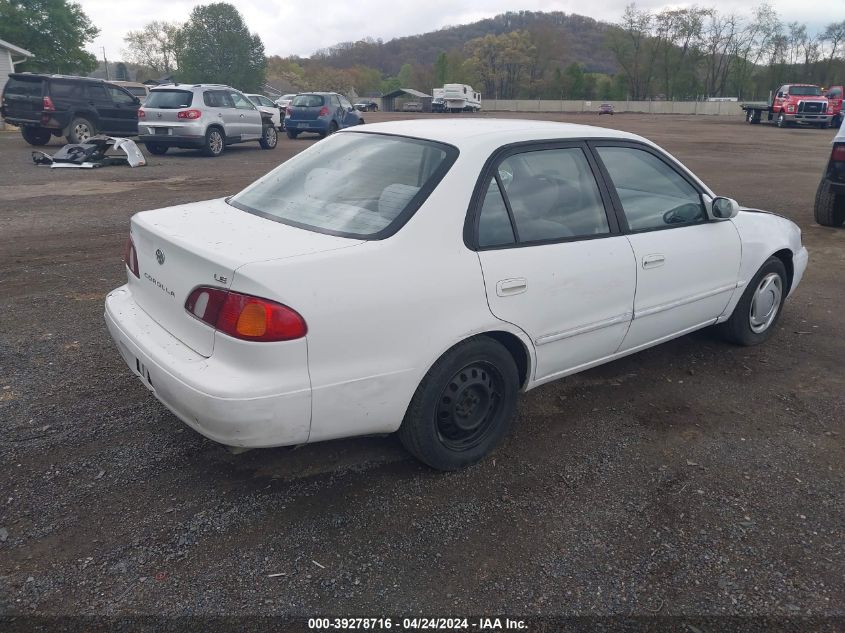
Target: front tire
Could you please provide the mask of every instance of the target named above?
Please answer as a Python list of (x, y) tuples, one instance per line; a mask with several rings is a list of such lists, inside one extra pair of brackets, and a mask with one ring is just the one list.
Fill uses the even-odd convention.
[(262, 136), (259, 141), (261, 148), (266, 150), (273, 149), (277, 146), (278, 140), (278, 133), (273, 125), (268, 125), (264, 127)]
[(67, 139), (69, 143), (76, 144), (84, 143), (97, 134), (96, 128), (89, 120), (82, 117), (75, 117), (71, 122), (68, 129)]
[(205, 137), (205, 141), (202, 150), (203, 154), (210, 157), (215, 157), (219, 156), (223, 153), (225, 145), (225, 138), (222, 130), (216, 127), (212, 127), (207, 130)]
[(771, 337), (779, 320), (788, 290), (786, 270), (782, 261), (773, 256), (766, 261), (745, 289), (730, 318), (721, 325), (721, 331), (726, 339), (738, 345), (751, 346), (759, 344)]
[(496, 341), (486, 336), (478, 336), (460, 343), (444, 354), (430, 369), (417, 388), (398, 433), (400, 440), (408, 451), (418, 459), (433, 468), (440, 470), (456, 470), (477, 462), (487, 456), (501, 441), (512, 428), (518, 398), (519, 378), (516, 363), (506, 348)]
[(830, 184), (823, 178), (818, 187), (816, 194), (814, 208), (814, 216), (817, 223), (823, 226), (834, 227), (841, 226), (845, 221), (845, 194), (838, 194), (831, 191)]
[(34, 146), (43, 146), (48, 144), (52, 135), (50, 129), (28, 126), (21, 127), (21, 135), (27, 143)]
[(786, 127), (787, 124), (784, 113), (781, 113), (777, 116), (776, 121), (776, 125), (778, 128), (782, 128)]

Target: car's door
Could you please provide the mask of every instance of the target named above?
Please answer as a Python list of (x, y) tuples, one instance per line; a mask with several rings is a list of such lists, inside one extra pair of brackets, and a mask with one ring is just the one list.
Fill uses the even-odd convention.
[(92, 121), (96, 128), (98, 133), (113, 134), (120, 133), (120, 120), (117, 109), (113, 103), (103, 84), (98, 82), (85, 82), (85, 100), (89, 109), (96, 113), (98, 121)]
[(704, 207), (701, 188), (669, 157), (649, 146), (606, 141), (591, 143), (605, 173), (619, 216), (620, 225), (625, 230), (636, 259), (637, 280), (633, 320), (620, 351), (630, 350), (714, 323), (726, 307), (736, 289), (741, 253), (741, 241), (734, 225), (730, 220), (709, 221)]
[(140, 105), (139, 100), (127, 91), (112, 85), (107, 85), (106, 89), (111, 99), (114, 108), (115, 124), (116, 126), (115, 133), (130, 135), (138, 135), (138, 117), (137, 112)]
[(342, 117), (342, 123), (340, 127), (349, 127), (357, 124), (359, 117), (351, 103), (344, 96), (340, 95), (339, 99)]
[(236, 134), (240, 135), (240, 140), (254, 140), (261, 137), (262, 129), (262, 124), (261, 115), (255, 106), (249, 99), (239, 92), (232, 90), (229, 93), (237, 113), (237, 130)]
[(613, 356), (625, 335), (632, 316), (636, 272), (632, 249), (627, 239), (620, 234), (608, 193), (595, 177), (593, 160), (583, 143), (542, 144), (509, 150), (488, 167), (478, 185), (476, 209), (467, 226), (468, 243), (478, 251), (489, 306), (494, 315), (523, 329), (535, 344), (537, 361), (535, 380), (546, 381)]

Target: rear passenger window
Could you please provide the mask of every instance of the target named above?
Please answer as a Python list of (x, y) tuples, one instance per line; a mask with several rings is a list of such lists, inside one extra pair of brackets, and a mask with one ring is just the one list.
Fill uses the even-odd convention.
[(480, 247), (487, 247), (507, 245), (516, 242), (510, 218), (500, 189), (497, 181), (491, 178), (482, 206), (479, 221), (479, 237), (478, 241)]
[(211, 90), (203, 93), (204, 104), (208, 107), (221, 108), (233, 108), (234, 104), (229, 96), (228, 92), (220, 90)]
[(581, 148), (563, 148), (528, 152), (511, 156), (500, 163), (499, 174), (512, 212), (517, 234), (520, 242), (529, 242), (593, 236), (610, 233), (606, 212), (596, 181), (589, 163)]
[(55, 80), (50, 83), (50, 94), (52, 98), (77, 98), (81, 96), (81, 86), (79, 82), (72, 82)]

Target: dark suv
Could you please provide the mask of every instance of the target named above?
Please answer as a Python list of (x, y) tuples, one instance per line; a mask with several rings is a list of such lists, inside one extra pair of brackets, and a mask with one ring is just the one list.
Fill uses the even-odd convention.
[(840, 226), (845, 224), (845, 124), (843, 124), (833, 141), (830, 157), (817, 190), (814, 208), (814, 215), (817, 222), (823, 226)]
[(0, 112), (7, 122), (20, 127), (23, 138), (29, 143), (36, 146), (46, 145), (52, 136), (65, 136), (70, 143), (80, 143), (99, 133), (117, 136), (133, 136), (138, 134), (138, 111), (140, 100), (121, 87), (102, 80), (69, 76), (22, 73), (11, 73), (5, 87)]

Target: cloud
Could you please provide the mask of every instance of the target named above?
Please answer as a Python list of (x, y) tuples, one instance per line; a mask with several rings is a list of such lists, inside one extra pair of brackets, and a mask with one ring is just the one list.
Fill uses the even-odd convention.
[[(268, 2), (264, 0), (238, 0), (235, 4), (243, 16), (250, 30), (259, 34), (269, 55), (310, 55), (315, 51), (344, 41), (356, 41), (367, 37), (380, 38), (386, 41), (396, 37), (420, 34), (447, 26), (467, 23), (516, 9), (511, 0), (430, 0), (400, 5), (394, 0), (322, 0), (314, 9), (298, 2)], [(120, 60), (125, 45), (123, 39), (127, 31), (140, 29), (152, 19), (185, 22), (194, 6), (208, 3), (195, 0), (155, 0), (116, 3), (112, 0), (78, 0), (93, 23), (101, 29), (101, 35), (87, 48), (101, 58), (103, 46), (110, 60)], [(595, 19), (611, 22), (617, 21), (630, 0), (609, 0), (589, 5), (571, 0), (524, 0), (518, 10), (557, 11), (587, 15)], [(811, 0), (798, 4), (784, 0), (777, 0), (772, 3), (784, 22), (797, 21), (807, 24), (811, 32), (836, 19), (830, 12), (830, 2)], [(750, 11), (750, 7), (737, 10), (734, 0), (714, 0), (697, 3), (715, 7), (721, 11), (743, 13)], [(668, 3), (657, 0), (638, 0), (638, 7), (656, 10), (670, 6), (687, 6), (695, 3)]]

